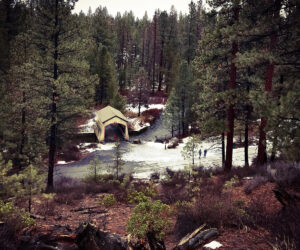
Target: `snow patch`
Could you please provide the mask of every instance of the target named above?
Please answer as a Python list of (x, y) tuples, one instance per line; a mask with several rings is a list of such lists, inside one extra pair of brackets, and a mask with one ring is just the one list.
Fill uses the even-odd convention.
[(68, 163), (65, 161), (59, 161), (58, 160), (57, 165), (63, 165)]
[(206, 248), (213, 249), (216, 249), (222, 247), (222, 244), (216, 241), (213, 241), (203, 246)]
[(150, 127), (150, 123), (144, 123), (138, 118), (127, 118), (128, 122), (131, 124), (132, 128), (132, 130), (137, 132), (142, 130), (147, 127)]
[(90, 119), (89, 119), (86, 124), (80, 125), (79, 128), (81, 133), (94, 133), (94, 128), (95, 122), (94, 118)]
[[(147, 106), (141, 106), (141, 110), (140, 111), (141, 113), (147, 110), (152, 109), (163, 109), (161, 110), (165, 109), (165, 105), (163, 104), (151, 104), (146, 107)], [(134, 106), (131, 104), (127, 105), (126, 104), (126, 109), (135, 113), (138, 113), (138, 106)]]
[(115, 148), (115, 144), (113, 143), (107, 143), (105, 144), (100, 144), (100, 150), (103, 151), (107, 151), (111, 150)]

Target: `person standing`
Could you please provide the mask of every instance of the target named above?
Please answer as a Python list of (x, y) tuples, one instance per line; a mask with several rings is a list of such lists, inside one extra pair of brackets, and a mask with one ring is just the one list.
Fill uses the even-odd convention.
[(207, 153), (207, 149), (205, 149), (204, 152), (204, 158), (206, 158)]
[(202, 150), (200, 148), (199, 153), (199, 160), (201, 158)]

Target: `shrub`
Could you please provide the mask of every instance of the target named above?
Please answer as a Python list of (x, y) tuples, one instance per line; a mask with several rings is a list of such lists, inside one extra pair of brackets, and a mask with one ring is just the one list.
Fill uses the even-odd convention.
[(186, 185), (187, 181), (187, 179), (185, 177), (185, 173), (181, 171), (177, 171), (177, 172), (171, 170), (167, 168), (166, 170), (167, 174), (165, 179), (161, 181), (161, 184), (165, 186), (175, 187), (176, 186), (180, 186), (184, 187)]
[(242, 209), (235, 206), (234, 205), (231, 200), (231, 197), (226, 193), (221, 196), (217, 196), (210, 193), (200, 191), (202, 192), (197, 199), (193, 203), (185, 202), (182, 203), (180, 202), (176, 204), (177, 212), (177, 219), (175, 227), (175, 233), (179, 239), (191, 232), (204, 223), (211, 227), (215, 227), (220, 228), (225, 226), (230, 227), (240, 227), (242, 224), (242, 220), (243, 216), (246, 216), (246, 212)]
[(80, 151), (77, 146), (78, 145), (73, 144), (68, 146), (63, 149), (62, 150), (60, 156), (62, 159), (68, 162), (69, 161), (76, 161), (80, 160), (82, 156)]
[(128, 196), (128, 202), (132, 204), (135, 203), (145, 202), (149, 200), (149, 196), (148, 198), (144, 193), (136, 191), (129, 190), (128, 193), (127, 198)]
[(111, 207), (111, 206), (115, 205), (116, 201), (115, 196), (113, 194), (109, 194), (107, 195), (103, 198), (103, 199), (101, 203), (106, 207)]
[(239, 182), (237, 181), (239, 180), (237, 175), (234, 176), (229, 180), (225, 182), (224, 186), (227, 187), (232, 187), (235, 183)]
[(125, 175), (122, 180), (120, 187), (123, 189), (128, 189), (131, 184), (131, 183), (133, 179), (132, 175)]
[(144, 123), (148, 123), (152, 124), (153, 123), (159, 118), (162, 111), (161, 109), (156, 109), (156, 108), (154, 109), (149, 109), (142, 112), (141, 114), (143, 118)]
[(163, 202), (167, 204), (171, 204), (175, 203), (179, 201), (186, 201), (190, 198), (185, 188), (180, 187), (182, 186), (176, 187), (171, 187), (164, 185), (162, 185), (162, 190), (160, 198)]
[(84, 193), (85, 189), (85, 185), (81, 180), (68, 177), (62, 177), (55, 181), (55, 193), (63, 193), (65, 194), (73, 192), (80, 193)]
[(0, 221), (4, 223), (0, 226), (0, 249), (7, 250), (13, 249), (17, 249), (16, 242), (16, 237), (20, 230), (26, 227), (33, 225), (35, 222), (30, 216), (24, 209), (19, 209), (11, 202), (5, 202), (0, 200)]
[(245, 194), (249, 194), (254, 190), (264, 184), (268, 181), (267, 177), (261, 176), (256, 176), (245, 185), (244, 190)]
[(147, 201), (141, 202), (134, 208), (134, 211), (127, 222), (127, 231), (133, 235), (140, 239), (145, 239), (149, 233), (153, 234), (155, 238), (160, 240), (164, 238), (165, 234), (170, 231), (171, 226), (171, 222), (169, 218), (170, 212), (170, 207), (158, 200), (153, 202), (148, 199)]
[(13, 223), (16, 230), (19, 230), (25, 227), (35, 224), (35, 223), (34, 219), (30, 218), (30, 214), (23, 209), (20, 209), (16, 208), (12, 202), (4, 202), (0, 200), (0, 220), (8, 224)]
[[(38, 207), (37, 213), (46, 216), (46, 215), (50, 216), (54, 216), (55, 214), (56, 209), (55, 208), (55, 203), (54, 199), (56, 195), (55, 193), (50, 193), (48, 194), (44, 193), (46, 194), (42, 194), (42, 199), (39, 206)], [(38, 203), (37, 201), (36, 203)]]
[(148, 183), (141, 181), (136, 181), (132, 183), (132, 189), (143, 193), (147, 196), (153, 198), (157, 196), (158, 195), (158, 191), (154, 183), (151, 181)]
[(279, 161), (274, 163), (270, 166), (271, 165), (267, 166), (267, 171), (269, 175), (270, 179), (274, 181), (282, 186), (300, 186), (300, 181), (299, 183), (300, 175), (300, 163), (287, 163)]

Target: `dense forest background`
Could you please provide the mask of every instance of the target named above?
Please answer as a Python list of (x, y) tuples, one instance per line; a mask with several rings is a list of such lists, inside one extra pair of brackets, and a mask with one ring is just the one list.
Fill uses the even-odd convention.
[(64, 145), (76, 130), (74, 121), (97, 105), (111, 105), (122, 110), (126, 103), (146, 103), (149, 96), (168, 96), (166, 111), (170, 128), (174, 134), (182, 136), (192, 131), (204, 137), (221, 134), (222, 158), (226, 171), (231, 169), (232, 161), (233, 135), (243, 133), (245, 152), (245, 163), (249, 166), (248, 157), (249, 132), (258, 136), (258, 151), (257, 162), (260, 166), (267, 161), (267, 153), (272, 161), (278, 154), (286, 160), (299, 161), (299, 73), (300, 44), (299, 37), (299, 0), (247, 1), (209, 1), (211, 11), (204, 10), (202, 1), (190, 2), (188, 14), (177, 13), (175, 6), (168, 11), (157, 10), (152, 18), (146, 15), (141, 19), (136, 18), (132, 12), (111, 16), (105, 7), (99, 7), (94, 12), (72, 14), (76, 0), (57, 0), (53, 1), (37, 0), (20, 1), (12, 0), (0, 0), (0, 146), (5, 159), (13, 161), (13, 165), (21, 169), (30, 164), (38, 164), (47, 157), (49, 166), (48, 187), (53, 187), (53, 170), (57, 150)]

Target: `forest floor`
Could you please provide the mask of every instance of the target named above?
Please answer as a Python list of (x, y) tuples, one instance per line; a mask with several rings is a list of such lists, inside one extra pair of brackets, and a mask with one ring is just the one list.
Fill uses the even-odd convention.
[[(74, 232), (80, 223), (88, 221), (93, 223), (101, 230), (108, 231), (123, 236), (127, 236), (126, 227), (126, 223), (133, 211), (134, 205), (123, 202), (118, 202), (114, 205), (110, 207), (104, 207), (100, 202), (107, 193), (99, 193), (80, 195), (78, 192), (74, 197), (71, 193), (65, 194), (56, 194), (56, 198), (50, 202), (45, 202), (43, 196), (36, 196), (34, 199), (32, 213), (41, 215), (46, 217), (41, 219), (37, 219), (36, 231), (46, 233), (66, 234), (73, 238), (75, 237)], [(251, 227), (244, 225), (239, 227), (226, 225), (219, 227), (220, 236), (214, 239), (223, 245), (220, 249), (273, 249), (269, 243), (274, 241), (274, 236), (262, 225)], [(273, 194), (274, 183), (268, 182), (260, 185), (249, 194), (245, 194), (245, 188), (251, 180), (243, 178), (235, 185), (224, 187), (227, 197), (230, 196), (231, 202), (242, 201), (244, 209), (258, 203), (265, 216), (269, 216), (278, 214), (282, 207)], [(177, 215), (176, 208), (172, 215), (173, 228), (170, 233), (166, 236), (165, 243), (167, 249), (173, 249), (180, 240), (178, 236), (178, 228), (175, 229)], [(155, 184), (159, 193), (158, 197), (165, 195), (161, 184)], [(217, 182), (224, 176), (220, 175), (219, 176), (211, 177), (210, 181)], [(89, 211), (85, 208), (92, 208), (99, 213), (86, 213), (83, 211)], [(167, 191), (176, 193), (176, 186), (175, 188)]]

